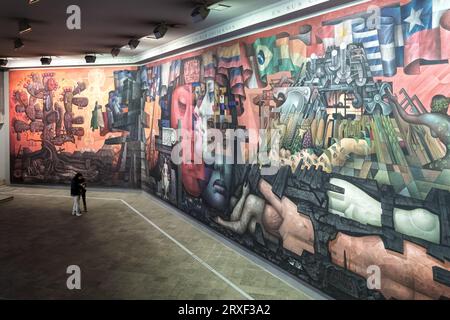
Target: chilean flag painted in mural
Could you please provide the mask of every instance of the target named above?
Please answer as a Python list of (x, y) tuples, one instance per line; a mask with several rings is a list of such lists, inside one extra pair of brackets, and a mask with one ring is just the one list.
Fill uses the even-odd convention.
[(448, 53), (442, 52), (441, 39), (441, 26), (440, 21), (442, 16), (450, 7), (450, 1), (446, 0), (414, 0), (401, 7), (401, 12), (403, 24), (404, 46), (404, 52), (405, 74), (416, 74), (420, 73), (420, 66), (425, 60), (429, 63), (438, 62), (448, 58)]

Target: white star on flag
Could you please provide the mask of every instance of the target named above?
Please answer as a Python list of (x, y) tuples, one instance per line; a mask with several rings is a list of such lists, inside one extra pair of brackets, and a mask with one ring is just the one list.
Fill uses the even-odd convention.
[(409, 24), (409, 32), (412, 32), (413, 28), (417, 25), (422, 26), (424, 26), (420, 18), (422, 13), (423, 9), (421, 9), (417, 11), (413, 8), (412, 7), (410, 16), (403, 21), (410, 23)]

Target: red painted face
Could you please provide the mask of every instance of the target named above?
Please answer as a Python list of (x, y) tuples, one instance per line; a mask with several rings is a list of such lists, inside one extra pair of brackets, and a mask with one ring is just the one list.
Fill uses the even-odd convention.
[[(173, 129), (178, 129), (178, 125), (180, 124), (183, 137), (191, 137), (191, 139), (183, 139), (182, 144), (183, 155), (187, 155), (189, 152), (184, 152), (184, 150), (189, 150), (193, 158), (194, 152), (194, 131), (193, 127), (194, 105), (194, 99), (191, 85), (185, 85), (176, 88), (172, 96), (171, 121), (171, 125)], [(205, 179), (205, 169), (204, 164), (187, 163), (187, 161), (183, 161), (181, 166), (182, 172), (182, 182), (185, 189), (189, 194), (195, 197), (199, 197), (202, 192), (200, 181)]]

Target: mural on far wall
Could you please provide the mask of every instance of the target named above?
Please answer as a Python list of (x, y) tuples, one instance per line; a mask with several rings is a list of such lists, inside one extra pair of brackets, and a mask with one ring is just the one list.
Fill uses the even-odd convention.
[(11, 169), (12, 183), (68, 183), (76, 172), (81, 172), (90, 183), (98, 185), (140, 187), (141, 161), (139, 140), (143, 133), (143, 126), (141, 122), (141, 115), (145, 101), (142, 95), (141, 80), (137, 70), (112, 68), (78, 68), (74, 69), (34, 70), (10, 71)]
[[(198, 219), (336, 298), (379, 299), (431, 299), (450, 298), (450, 65), (450, 1), (372, 1), (198, 51), (148, 65), (148, 84), (154, 89), (150, 109), (159, 122), (147, 147), (148, 177), (143, 181), (145, 188)], [(269, 162), (254, 161), (250, 151), (255, 144), (249, 135), (225, 141), (235, 147), (234, 153), (208, 153), (208, 146), (214, 145), (210, 129), (220, 130), (225, 138), (227, 130), (261, 130), (281, 133), (278, 137), (267, 135), (280, 145), (280, 153), (260, 145), (258, 151), (268, 151)], [(197, 156), (200, 161), (173, 161), (174, 150), (181, 147), (182, 153)], [(247, 164), (232, 164), (224, 160), (238, 156), (235, 148), (242, 148)], [(270, 176), (263, 169), (278, 161), (281, 167)], [(179, 128), (182, 133), (181, 139), (176, 133)]]

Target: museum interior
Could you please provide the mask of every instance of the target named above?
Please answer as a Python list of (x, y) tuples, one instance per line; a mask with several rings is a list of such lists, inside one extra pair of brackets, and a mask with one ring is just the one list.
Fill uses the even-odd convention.
[(450, 292), (450, 1), (444, 0), (197, 0), (137, 0), (119, 1), (95, 0), (2, 0), (0, 20), (0, 300), (449, 300)]

